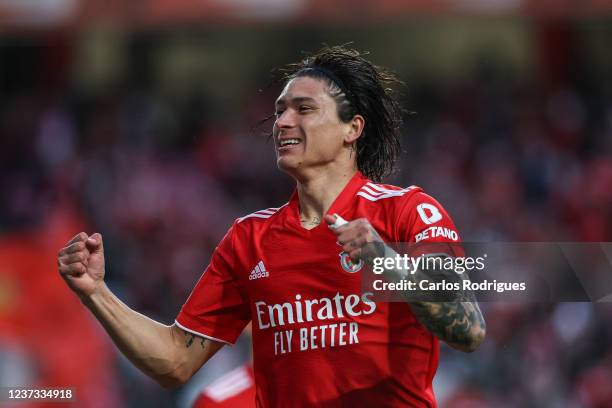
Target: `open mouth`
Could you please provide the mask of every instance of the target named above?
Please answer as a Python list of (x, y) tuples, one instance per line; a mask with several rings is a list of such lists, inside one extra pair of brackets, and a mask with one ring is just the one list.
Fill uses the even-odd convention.
[(301, 143), (302, 142), (301, 139), (293, 138), (289, 138), (291, 139), (285, 139), (281, 140), (280, 139), (278, 144), (280, 148), (290, 146), (297, 145)]

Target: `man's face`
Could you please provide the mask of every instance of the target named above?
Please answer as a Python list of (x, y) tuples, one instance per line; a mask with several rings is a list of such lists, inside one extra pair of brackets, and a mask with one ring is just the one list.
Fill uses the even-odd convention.
[(328, 86), (325, 81), (309, 77), (299, 77), (289, 81), (276, 102), (276, 120), (273, 127), (273, 135), (278, 167), (291, 174), (299, 174), (306, 170), (322, 167), (336, 160), (341, 154), (344, 144), (344, 135), (350, 130), (350, 125), (341, 122), (337, 113), (337, 104), (327, 91)]

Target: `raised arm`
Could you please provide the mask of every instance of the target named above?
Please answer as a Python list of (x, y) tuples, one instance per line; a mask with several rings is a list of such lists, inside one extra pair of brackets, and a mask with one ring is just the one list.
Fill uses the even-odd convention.
[(131, 309), (112, 293), (104, 281), (105, 269), (102, 236), (96, 233), (90, 236), (81, 231), (58, 252), (58, 267), (60, 275), (102, 325), (120, 351), (137, 367), (161, 385), (168, 388), (175, 387), (183, 384), (222, 347), (222, 343), (198, 337), (184, 331), (175, 325), (167, 326), (157, 322)]

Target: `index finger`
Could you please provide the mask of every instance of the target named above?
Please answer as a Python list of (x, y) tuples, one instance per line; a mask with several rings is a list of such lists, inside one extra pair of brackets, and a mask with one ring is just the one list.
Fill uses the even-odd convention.
[(64, 247), (58, 252), (58, 256), (62, 256), (68, 254), (81, 251), (82, 250), (86, 249), (85, 243), (82, 241), (78, 241), (74, 243)]
[(69, 246), (74, 243), (81, 241), (85, 241), (88, 237), (88, 235), (84, 232), (80, 232), (71, 239), (66, 245), (67, 246)]

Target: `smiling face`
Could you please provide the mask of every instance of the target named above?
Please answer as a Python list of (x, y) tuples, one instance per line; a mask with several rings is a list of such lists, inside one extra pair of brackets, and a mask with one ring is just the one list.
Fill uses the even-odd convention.
[(338, 116), (336, 101), (331, 97), (328, 91), (328, 84), (324, 80), (305, 76), (295, 78), (288, 82), (276, 102), (276, 118), (273, 129), (273, 135), (278, 167), (297, 178), (314, 169), (323, 169), (328, 165), (346, 160), (349, 155), (347, 151), (350, 144), (358, 137), (361, 131), (353, 122), (343, 123)]

